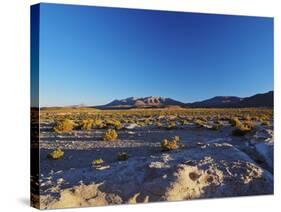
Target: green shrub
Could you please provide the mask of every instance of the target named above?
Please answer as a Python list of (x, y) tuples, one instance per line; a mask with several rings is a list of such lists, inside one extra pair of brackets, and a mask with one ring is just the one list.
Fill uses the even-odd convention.
[(92, 166), (96, 166), (100, 165), (104, 163), (103, 159), (99, 158), (100, 159), (96, 159), (92, 161)]
[(47, 157), (50, 159), (56, 160), (60, 159), (64, 156), (64, 152), (60, 149), (59, 148), (54, 150), (50, 153), (49, 153)]
[(53, 130), (57, 133), (71, 132), (72, 131), (74, 126), (74, 122), (72, 120), (66, 119), (65, 120), (59, 121), (56, 122), (54, 127)]
[(106, 141), (112, 141), (116, 140), (118, 136), (117, 132), (113, 129), (108, 129), (103, 136), (103, 140)]
[(178, 143), (180, 140), (181, 139), (177, 136), (173, 137), (171, 140), (165, 139), (161, 142), (161, 147), (162, 151), (168, 151), (176, 149), (178, 149), (179, 145), (178, 147)]
[(128, 155), (126, 152), (120, 152), (122, 153), (118, 153), (117, 156), (117, 160), (122, 161), (123, 161), (127, 160), (129, 156)]

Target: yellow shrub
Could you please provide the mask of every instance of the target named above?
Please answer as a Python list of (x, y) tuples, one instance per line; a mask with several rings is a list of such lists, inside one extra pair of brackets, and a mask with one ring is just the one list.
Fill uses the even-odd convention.
[(116, 140), (118, 136), (117, 132), (113, 129), (108, 129), (103, 136), (103, 140), (106, 141), (112, 141)]
[(232, 135), (237, 136), (243, 136), (252, 130), (253, 129), (249, 127), (249, 126), (241, 124), (242, 125), (237, 126), (236, 129), (235, 128), (232, 132)]
[(96, 159), (92, 161), (92, 166), (96, 166), (100, 165), (104, 163), (103, 159), (99, 158), (100, 159)]
[(264, 121), (260, 124), (262, 125), (269, 126), (270, 125), (270, 121)]
[(48, 154), (48, 158), (52, 159), (57, 160), (63, 157), (64, 156), (64, 152), (60, 149), (59, 148), (52, 151), (52, 152)]
[(112, 126), (116, 129), (121, 129), (122, 127), (122, 125), (120, 121), (113, 119), (109, 119), (111, 120), (107, 120), (106, 123), (107, 125)]
[(172, 140), (164, 139), (161, 143), (161, 147), (162, 151), (168, 151), (176, 149), (179, 147), (178, 144), (178, 143), (180, 139), (178, 136), (176, 136), (171, 139)]
[(241, 124), (240, 120), (236, 117), (231, 119), (230, 118), (229, 122), (231, 125), (232, 126), (237, 126), (241, 125)]
[(72, 120), (66, 119), (61, 121), (56, 122), (54, 127), (53, 130), (57, 133), (61, 133), (68, 132), (72, 131), (74, 126), (74, 122)]
[(98, 129), (103, 128), (105, 127), (105, 125), (101, 119), (95, 119), (93, 123), (93, 127), (96, 128), (100, 128)]
[(90, 119), (85, 119), (87, 120), (82, 120), (82, 121), (80, 125), (81, 130), (89, 131), (90, 130), (93, 128), (94, 120)]

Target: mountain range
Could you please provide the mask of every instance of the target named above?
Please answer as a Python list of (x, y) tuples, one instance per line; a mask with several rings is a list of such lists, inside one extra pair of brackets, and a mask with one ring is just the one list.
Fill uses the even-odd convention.
[(229, 96), (218, 96), (208, 99), (191, 103), (185, 103), (169, 98), (151, 96), (138, 98), (139, 97), (130, 97), (125, 99), (117, 100), (117, 99), (105, 105), (100, 106), (96, 106), (96, 108), (105, 109), (115, 109), (138, 108), (151, 108), (175, 106), (195, 108), (217, 108), (240, 107), (273, 107), (273, 91), (269, 91), (269, 92), (242, 98), (243, 97)]

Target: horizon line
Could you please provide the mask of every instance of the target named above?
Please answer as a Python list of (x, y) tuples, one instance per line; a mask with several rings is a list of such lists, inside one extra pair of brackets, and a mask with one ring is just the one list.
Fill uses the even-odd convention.
[(74, 104), (60, 105), (44, 106), (40, 106), (40, 102), (39, 104), (39, 108), (43, 108), (60, 107), (75, 107), (79, 106), (88, 107), (94, 107), (103, 106), (117, 100), (119, 100), (119, 101), (124, 99), (135, 98), (143, 98), (156, 97), (168, 99), (168, 98), (180, 102), (184, 104), (188, 104), (198, 102), (203, 101), (217, 97), (231, 97), (244, 98), (251, 97), (255, 95), (268, 93), (270, 92), (274, 92), (274, 89), (263, 92), (259, 92), (248, 96), (240, 97), (242, 96), (228, 95), (218, 95), (210, 97), (203, 99), (198, 100), (190, 102), (186, 102), (180, 101), (175, 98), (160, 96), (151, 96), (153, 95), (140, 97), (136, 96), (130, 96), (126, 98), (116, 98), (108, 102), (107, 103), (94, 105), (95, 104), (86, 104), (82, 103)]

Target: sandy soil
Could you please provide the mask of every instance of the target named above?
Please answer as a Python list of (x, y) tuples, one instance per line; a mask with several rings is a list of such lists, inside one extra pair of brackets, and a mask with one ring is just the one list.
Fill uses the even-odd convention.
[[(62, 135), (58, 135), (52, 131), (50, 124), (45, 123), (41, 125), (40, 144), (40, 178), (41, 208), (74, 207), (76, 202), (83, 206), (142, 202), (164, 200), (177, 200), (197, 198), (259, 194), (269, 194), (273, 192), (273, 126), (260, 126), (244, 137), (231, 136), (233, 128), (225, 122), (223, 129), (216, 131), (191, 125), (171, 130), (160, 129), (156, 127), (143, 127), (120, 130), (118, 140), (114, 142), (102, 141), (101, 137), (104, 131), (95, 129), (88, 132), (78, 131)], [(102, 190), (98, 185), (111, 180), (113, 184), (122, 182), (112, 178), (112, 175), (119, 175), (126, 179), (127, 173), (120, 171), (134, 169), (133, 175), (149, 172), (153, 166), (157, 166), (157, 173), (153, 173), (151, 179), (143, 178), (139, 181), (144, 184), (153, 181), (153, 177), (165, 176), (165, 172), (173, 172), (172, 176), (178, 176), (177, 180), (168, 177), (169, 186), (165, 185), (160, 198), (141, 190), (141, 185), (133, 190), (138, 192), (134, 194), (123, 195), (112, 185), (112, 190), (105, 186)], [(257, 178), (264, 178), (270, 190), (263, 191), (259, 180), (256, 186), (248, 187), (241, 191), (233, 190), (232, 184), (224, 180), (234, 176), (227, 173), (228, 166), (230, 171), (235, 169), (229, 165), (222, 165), (224, 160), (229, 163), (238, 163), (239, 168), (246, 171), (245, 178), (241, 183), (245, 184), (247, 177), (252, 183)], [(180, 136), (182, 148), (171, 153), (161, 153), (160, 142), (165, 138), (170, 138), (174, 136)], [(184, 185), (192, 185), (195, 193), (178, 192), (182, 177), (188, 173), (195, 173), (191, 179), (198, 178), (198, 185), (190, 182), (184, 182)], [(59, 160), (49, 160), (46, 155), (56, 148), (61, 148), (65, 153), (63, 158)], [(105, 161), (101, 170), (93, 168), (91, 164), (93, 160), (101, 158)], [(82, 196), (91, 191), (91, 202), (86, 197), (82, 200), (67, 190), (72, 189)], [(129, 156), (128, 161), (121, 162), (116, 159), (119, 152), (126, 152)], [(222, 146), (226, 149), (230, 148), (229, 155), (216, 150)], [(173, 165), (169, 165), (162, 157), (172, 157)], [(211, 162), (205, 158), (208, 157), (216, 159), (220, 153), (223, 157)], [(155, 184), (161, 187), (167, 182), (159, 180)], [(207, 195), (210, 188), (215, 189), (214, 196)], [(223, 185), (229, 183), (228, 191), (222, 191)], [(196, 164), (186, 166), (186, 161), (192, 161)], [(183, 171), (179, 172), (178, 165), (183, 165)], [(208, 174), (207, 170), (216, 173), (212, 175)], [(215, 180), (211, 183), (207, 183), (210, 178)], [(209, 164), (207, 169), (201, 164)], [(171, 184), (174, 189), (171, 193)], [(260, 191), (255, 187), (260, 186)], [(142, 167), (141, 171), (136, 167)], [(175, 192), (181, 193), (175, 196)], [(194, 154), (198, 155), (197, 159)]]

